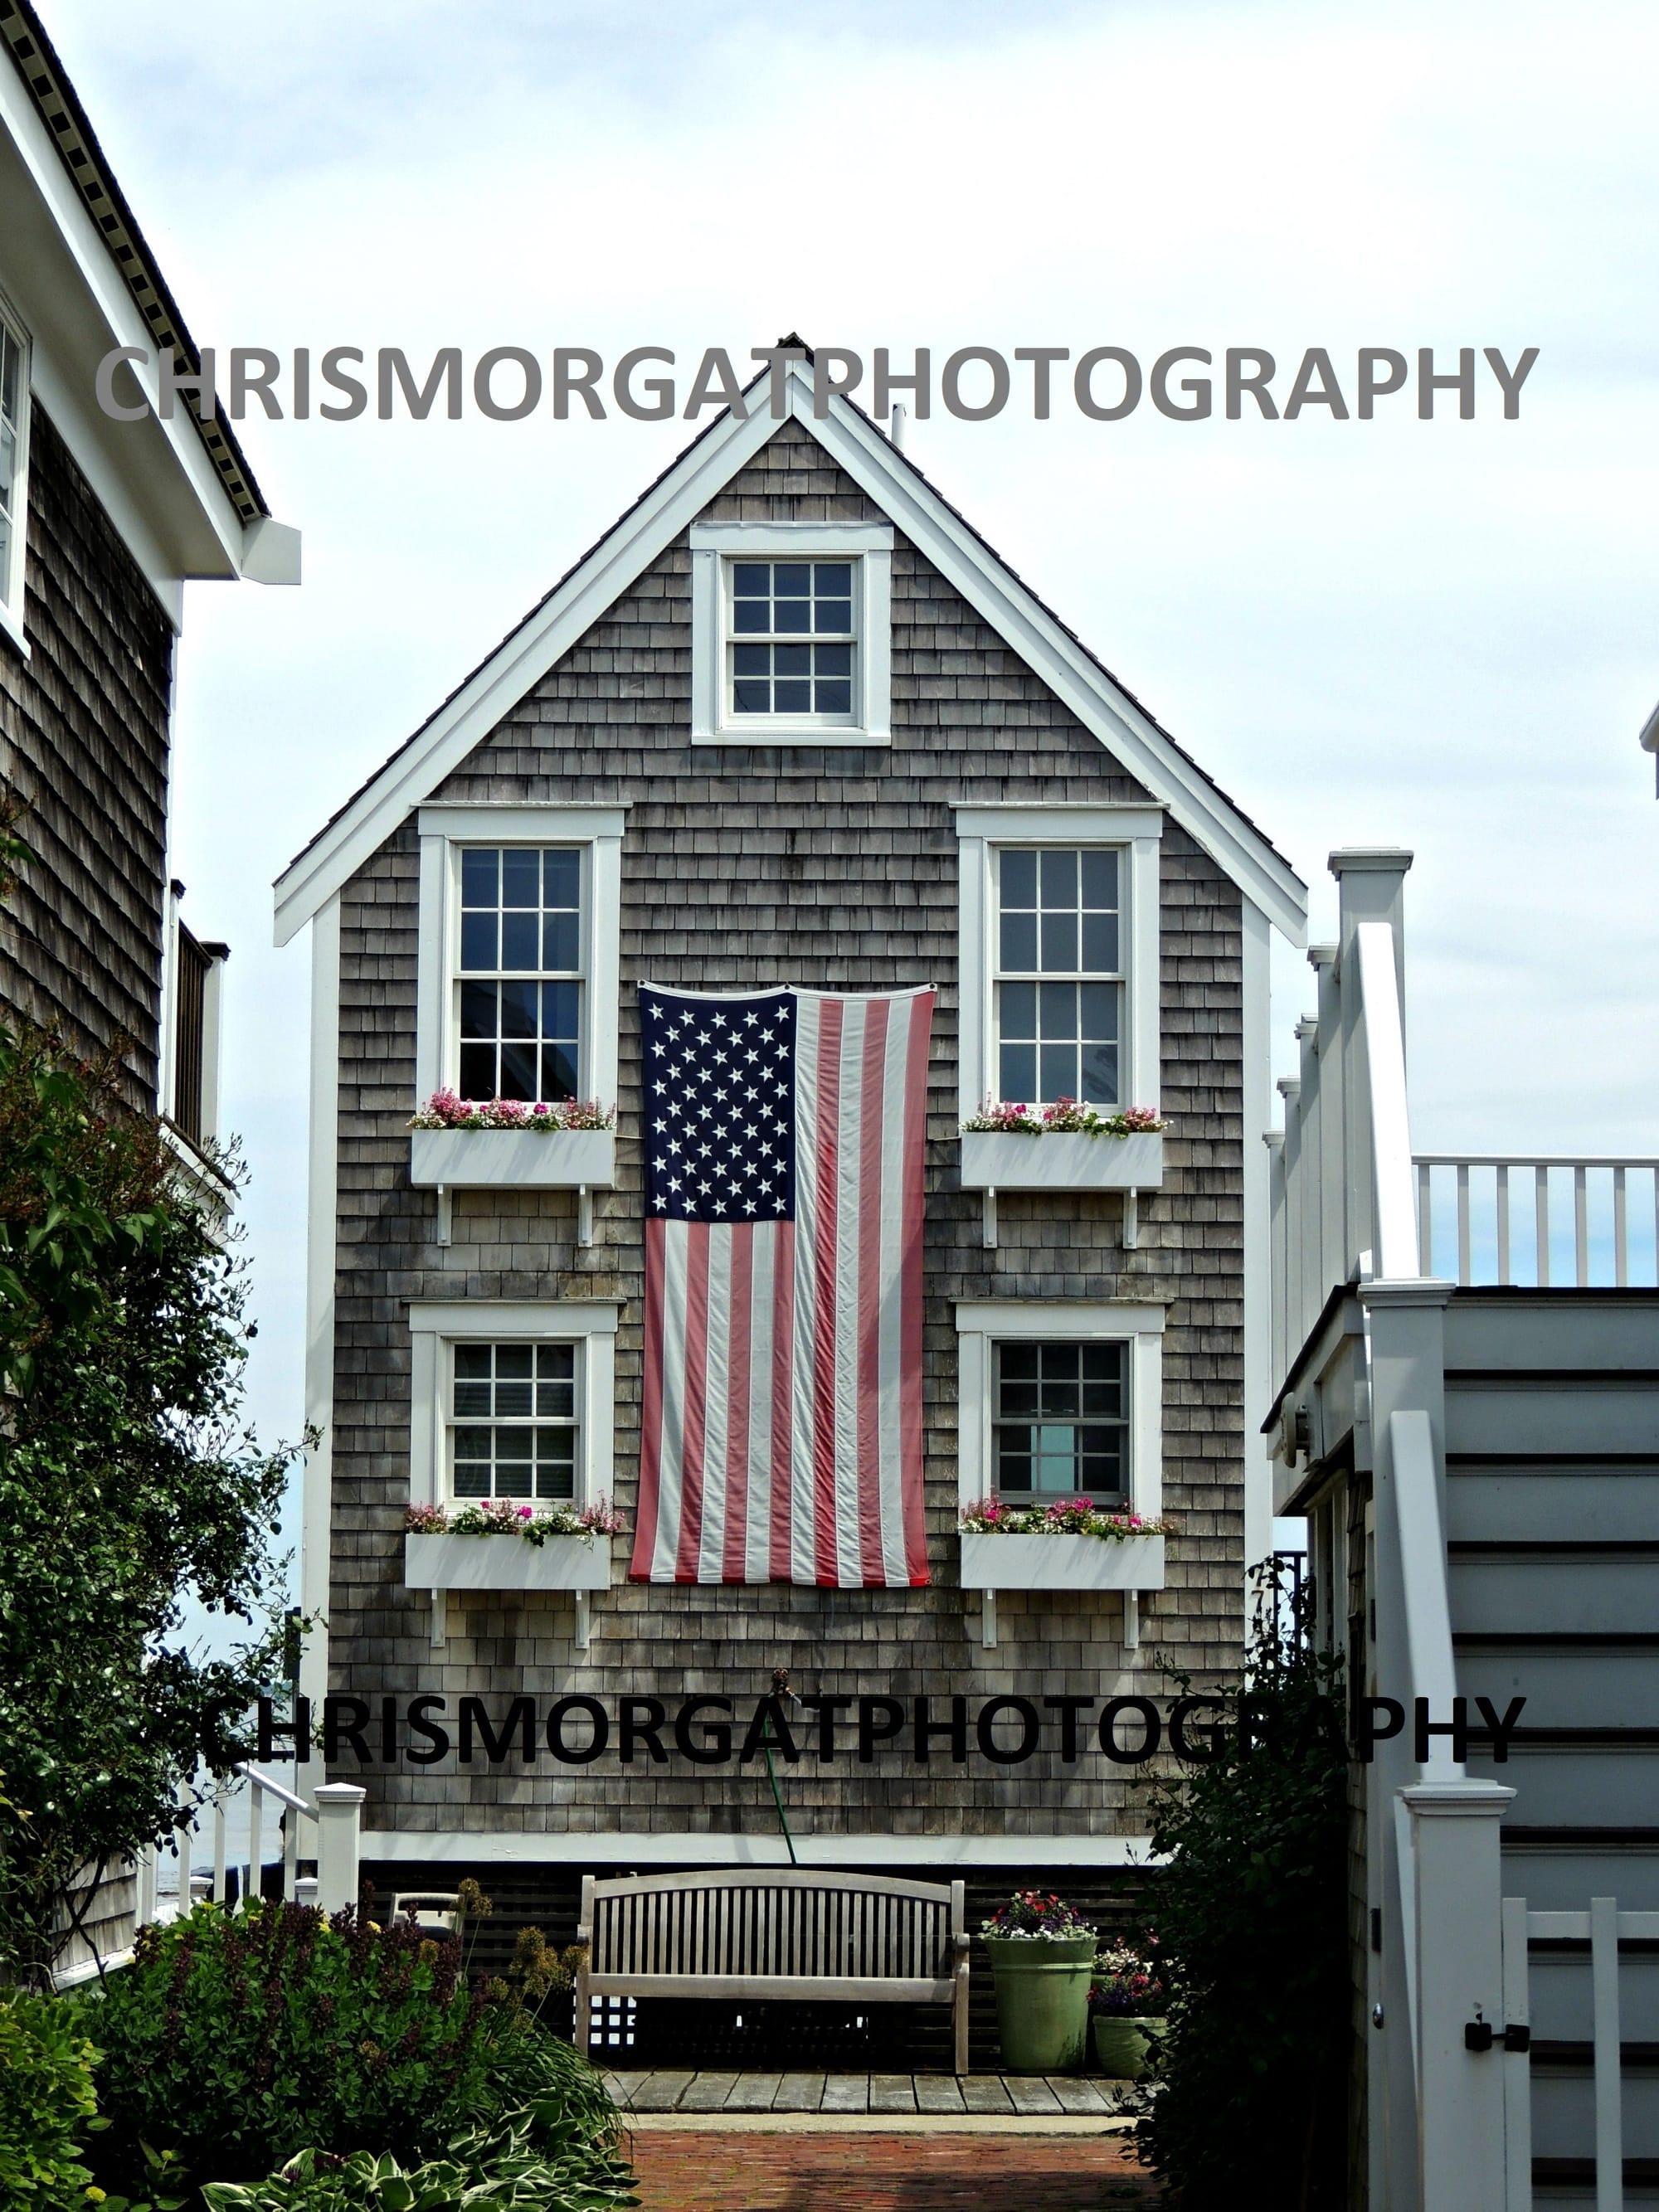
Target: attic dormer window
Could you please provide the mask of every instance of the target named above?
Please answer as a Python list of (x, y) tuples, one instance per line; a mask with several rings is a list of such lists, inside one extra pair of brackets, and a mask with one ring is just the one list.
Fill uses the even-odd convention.
[(889, 742), (891, 527), (884, 525), (824, 523), (806, 525), (694, 525), (690, 533), (693, 564), (692, 738), (705, 743), (759, 745), (793, 744), (858, 744)]
[(726, 565), (731, 591), (730, 700), (732, 716), (818, 716), (851, 722), (856, 641), (854, 611), (861, 563), (849, 561), (729, 562)]

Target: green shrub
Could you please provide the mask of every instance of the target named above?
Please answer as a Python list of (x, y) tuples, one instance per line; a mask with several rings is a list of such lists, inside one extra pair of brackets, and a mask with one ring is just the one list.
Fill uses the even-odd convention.
[(59, 2212), (59, 2208), (83, 2207), (90, 2172), (81, 2160), (79, 2146), (96, 2121), (94, 2067), (100, 2054), (85, 2033), (76, 2008), (58, 1998), (18, 1995), (0, 2002), (0, 2202), (12, 2212)]
[(278, 2174), (252, 2185), (211, 2184), (202, 2191), (210, 2212), (506, 2212), (508, 2207), (538, 2212), (614, 2212), (637, 2204), (628, 2169), (613, 2149), (591, 2141), (561, 2097), (536, 2101), (485, 2129), (466, 2131), (450, 2145), (447, 2155), (406, 2171), (393, 2157), (361, 2151), (343, 2159), (313, 2150), (303, 2151)]
[(1237, 1688), (1212, 1692), (1225, 1719), (1212, 1757), (1148, 1784), (1152, 1848), (1168, 1857), (1153, 1894), (1169, 2020), (1147, 2080), (1125, 2106), (1139, 2112), (1139, 2153), (1158, 2171), (1183, 2212), (1231, 2212), (1244, 2201), (1242, 2168), (1274, 2177), (1273, 2200), (1288, 2212), (1328, 2212), (1341, 2204), (1346, 2076), (1350, 2038), (1346, 1908), (1347, 1768), (1337, 1662), (1309, 1647), (1301, 1622), (1285, 1625), (1272, 1569), (1259, 1570), (1257, 1619), (1248, 1656), (1247, 1723)]
[(257, 2180), (307, 2149), (337, 2155), (361, 2150), (416, 2164), (447, 2149), (456, 2136), (537, 2097), (558, 2107), (586, 2142), (612, 2141), (617, 2117), (595, 2072), (571, 2048), (554, 2043), (505, 1983), (468, 1988), (459, 1936), (436, 1942), (406, 1919), (380, 1930), (362, 1915), (260, 1903), (232, 1915), (207, 1904), (171, 1926), (143, 1930), (132, 1966), (111, 1981), (99, 2012), (100, 2094), (118, 2151), (128, 2155), (142, 2140), (178, 2149), (194, 2179)]

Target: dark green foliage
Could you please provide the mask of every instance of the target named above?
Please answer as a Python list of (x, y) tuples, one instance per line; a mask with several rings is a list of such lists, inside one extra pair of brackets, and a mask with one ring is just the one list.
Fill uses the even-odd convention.
[(210, 2185), (202, 2191), (210, 2212), (507, 2212), (509, 2207), (532, 2212), (616, 2212), (637, 2203), (629, 2171), (609, 2140), (595, 2141), (560, 2098), (541, 2100), (487, 2126), (462, 2132), (440, 2158), (406, 2170), (391, 2155), (359, 2152), (344, 2158), (307, 2149), (269, 2179), (250, 2185)]
[(259, 2179), (307, 2148), (336, 2155), (363, 2150), (413, 2163), (442, 2154), (459, 2133), (532, 2103), (559, 2119), (556, 2142), (530, 2131), (538, 2153), (576, 2142), (603, 2147), (613, 2135), (616, 2114), (594, 2070), (569, 2047), (550, 2038), (504, 1983), (468, 1987), (459, 1936), (436, 1942), (406, 1919), (380, 1930), (362, 1916), (267, 1904), (234, 1915), (206, 1904), (172, 1926), (143, 1930), (133, 1966), (111, 1980), (97, 2014), (100, 2103), (111, 2119), (116, 2159), (141, 2139), (177, 2148), (196, 2181)]
[(1336, 1662), (1309, 1648), (1301, 1624), (1283, 1622), (1276, 1579), (1261, 1571), (1243, 1729), (1237, 1690), (1214, 1692), (1226, 1721), (1217, 1758), (1147, 1783), (1152, 1848), (1170, 1858), (1156, 1887), (1157, 1929), (1169, 1992), (1168, 2031), (1159, 2047), (1155, 2077), (1138, 2094), (1139, 2153), (1169, 2184), (1182, 2212), (1231, 2211), (1258, 2201), (1305, 2212), (1331, 2212), (1340, 2204), (1349, 2014), (1346, 1918), (1346, 1755)]
[[(46, 1039), (0, 1035), (0, 1736), (9, 1806), (0, 1807), (0, 1970), (43, 1984), (63, 1937), (61, 1915), (84, 1870), (111, 1867), (174, 1826), (176, 1784), (204, 1760), (220, 1775), (248, 1753), (234, 1727), (276, 1673), (283, 1567), (272, 1553), (288, 1457), (261, 1455), (237, 1426), (240, 1368), (246, 1355), (245, 1273), (156, 1122), (123, 1111), (98, 1071), (63, 1064)], [(181, 1626), (190, 1596), (250, 1624), (249, 1640), (228, 1658), (206, 1659), (187, 1648)]]
[(57, 1999), (19, 1994), (0, 2002), (0, 2202), (11, 2212), (64, 2212), (85, 2206), (84, 2189), (92, 2178), (80, 2155), (96, 2111), (92, 2069), (98, 2055), (76, 2009)]

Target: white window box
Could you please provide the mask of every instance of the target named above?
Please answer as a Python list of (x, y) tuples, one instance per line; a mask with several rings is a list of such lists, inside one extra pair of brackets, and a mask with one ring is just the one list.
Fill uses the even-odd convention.
[(495, 1187), (532, 1188), (606, 1188), (614, 1183), (615, 1133), (608, 1130), (566, 1130), (562, 1131), (422, 1129), (410, 1132), (410, 1182), (417, 1187), (461, 1189)]
[(964, 1132), (962, 1136), (961, 1182), (963, 1188), (984, 1190), (1042, 1190), (1060, 1192), (1157, 1189), (1162, 1187), (1164, 1143), (1162, 1132), (1143, 1132), (1120, 1138), (1071, 1133), (1026, 1134), (996, 1132)]
[(1163, 1589), (1165, 1582), (1164, 1539), (1161, 1534), (1109, 1540), (1075, 1534), (1007, 1535), (963, 1531), (961, 1539), (961, 1584), (964, 1589), (1094, 1592)]
[(611, 1538), (555, 1535), (538, 1546), (511, 1535), (410, 1534), (405, 1537), (405, 1587), (435, 1591), (460, 1590), (573, 1592), (608, 1589), (611, 1583)]

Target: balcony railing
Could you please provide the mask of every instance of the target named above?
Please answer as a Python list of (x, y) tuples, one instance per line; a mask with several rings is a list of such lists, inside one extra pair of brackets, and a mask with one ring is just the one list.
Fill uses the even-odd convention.
[(1645, 1288), (1659, 1287), (1659, 1158), (1602, 1156), (1423, 1153), (1414, 1156), (1420, 1261), (1425, 1275), (1440, 1275), (1462, 1285)]

